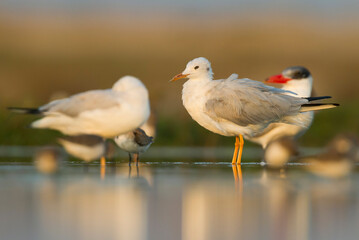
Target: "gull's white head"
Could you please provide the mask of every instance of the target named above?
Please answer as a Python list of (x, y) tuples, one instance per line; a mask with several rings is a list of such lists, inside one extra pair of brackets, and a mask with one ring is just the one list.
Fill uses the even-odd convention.
[(119, 92), (132, 90), (137, 89), (146, 89), (145, 85), (137, 78), (132, 76), (125, 76), (121, 78), (113, 85), (112, 89)]
[(184, 78), (195, 79), (207, 78), (212, 79), (213, 74), (211, 66), (211, 64), (207, 59), (203, 57), (199, 57), (194, 59), (189, 62), (188, 63), (184, 71), (181, 73), (175, 76), (171, 81), (176, 81), (176, 80)]
[(281, 74), (272, 76), (265, 80), (269, 83), (281, 84), (281, 88), (285, 90), (288, 90), (296, 93), (301, 97), (309, 97), (311, 93), (312, 89), (313, 79), (309, 70), (304, 67), (300, 66), (293, 66), (287, 68), (283, 70)]

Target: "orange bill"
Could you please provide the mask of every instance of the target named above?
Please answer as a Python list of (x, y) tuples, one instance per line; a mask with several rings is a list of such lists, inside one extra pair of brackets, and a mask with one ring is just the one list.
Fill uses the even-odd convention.
[(173, 77), (170, 81), (171, 82), (177, 81), (177, 80), (185, 78), (190, 74), (183, 74), (181, 73)]

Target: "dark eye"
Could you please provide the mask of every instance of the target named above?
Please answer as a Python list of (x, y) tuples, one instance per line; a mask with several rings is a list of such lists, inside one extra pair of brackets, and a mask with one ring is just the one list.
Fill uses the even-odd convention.
[(199, 67), (200, 66), (195, 66), (194, 68), (196, 71)]

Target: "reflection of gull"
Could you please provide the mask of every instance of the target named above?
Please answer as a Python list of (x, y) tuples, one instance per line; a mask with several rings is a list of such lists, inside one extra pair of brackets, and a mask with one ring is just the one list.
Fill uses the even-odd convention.
[(292, 124), (300, 126), (302, 123), (290, 117), (299, 113), (309, 111), (335, 107), (337, 104), (320, 104), (310, 105), (308, 101), (322, 99), (321, 97), (313, 99), (308, 98), (306, 99), (287, 95), (287, 91), (271, 87), (259, 82), (248, 79), (238, 79), (236, 74), (231, 75), (228, 79), (213, 80), (213, 74), (210, 63), (207, 59), (200, 57), (189, 62), (183, 72), (174, 77), (171, 82), (183, 78), (190, 78), (183, 86), (182, 96), (183, 104), (193, 119), (201, 125), (212, 132), (226, 136), (236, 136), (236, 141), (234, 154), (232, 160), (232, 164), (240, 164), (243, 147), (243, 136), (249, 138), (261, 133), (268, 125), (275, 122)]
[(105, 160), (106, 148), (106, 144), (103, 138), (95, 135), (80, 135), (76, 136), (70, 136), (59, 138), (59, 142), (65, 149), (68, 153), (75, 157), (83, 160), (88, 163), (93, 160), (101, 158), (101, 168), (100, 170), (101, 178), (104, 179), (106, 171), (105, 170)]
[(116, 82), (111, 89), (101, 90), (93, 90), (77, 94), (67, 98), (53, 101), (36, 109), (16, 108), (9, 108), (17, 112), (43, 115), (43, 118), (33, 122), (31, 126), (35, 128), (48, 128), (58, 130), (67, 135), (71, 135), (92, 134), (107, 138), (112, 138), (118, 135), (131, 131), (144, 123), (149, 116), (150, 112), (148, 93), (147, 89), (139, 79), (129, 76), (125, 76)]
[(334, 178), (347, 176), (351, 171), (354, 165), (354, 162), (359, 160), (359, 141), (357, 137), (352, 135), (344, 134), (335, 137), (329, 144), (325, 152), (316, 156), (306, 157), (301, 160), (309, 164), (305, 167), (314, 174), (325, 177)]
[(265, 150), (264, 158), (267, 163), (269, 167), (276, 168), (280, 168), (284, 166), (290, 159), (293, 156), (298, 154), (298, 150), (296, 145), (292, 138), (286, 137), (284, 137), (270, 142), (269, 144)]
[(58, 148), (52, 147), (43, 147), (36, 152), (34, 156), (34, 161), (35, 165), (39, 172), (47, 174), (51, 174), (56, 172), (59, 168), (64, 159), (64, 155)]
[(133, 131), (126, 134), (120, 135), (114, 138), (115, 141), (118, 146), (125, 151), (129, 153), (129, 165), (131, 165), (132, 156), (132, 154), (136, 163), (136, 166), (138, 166), (139, 157), (139, 153), (142, 153), (146, 151), (152, 143), (153, 141), (153, 137), (149, 137), (142, 129), (138, 128), (137, 129)]
[(58, 141), (65, 149), (68, 153), (75, 157), (85, 161), (85, 162), (89, 162), (100, 158), (105, 155), (106, 149), (105, 143), (102, 137), (94, 135), (81, 135), (77, 136), (66, 136), (58, 139)]
[[(312, 122), (314, 113), (312, 112), (307, 112), (303, 113), (300, 113), (291, 117), (302, 123), (299, 125), (295, 125), (283, 123), (273, 123), (268, 126), (264, 131), (247, 139), (261, 145), (265, 149), (268, 145), (271, 142), (284, 137), (292, 137), (297, 138), (303, 135), (307, 131), (310, 126)], [(272, 76), (266, 80), (271, 86), (277, 87), (285, 90), (297, 93), (297, 97), (310, 97), (312, 90), (312, 85), (313, 81), (312, 77), (310, 73), (306, 68), (298, 66), (295, 66), (284, 69), (282, 73), (283, 74)]]

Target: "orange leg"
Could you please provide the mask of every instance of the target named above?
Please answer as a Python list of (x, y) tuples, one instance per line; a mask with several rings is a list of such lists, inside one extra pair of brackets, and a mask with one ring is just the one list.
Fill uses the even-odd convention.
[(235, 165), (236, 164), (237, 154), (238, 156), (238, 151), (240, 143), (239, 139), (236, 135), (235, 148), (234, 153), (232, 159), (232, 165)]
[(104, 179), (106, 170), (106, 160), (104, 156), (102, 158), (101, 156), (100, 163), (100, 171), (101, 179)]
[(243, 136), (241, 135), (239, 135), (240, 140), (239, 143), (239, 153), (237, 157), (236, 164), (239, 165), (241, 164), (241, 159), (243, 151), (243, 147), (244, 143)]
[(106, 166), (105, 165), (101, 165), (100, 168), (100, 173), (101, 179), (104, 179), (105, 178), (106, 170)]
[(103, 166), (107, 165), (106, 164), (106, 160), (104, 156), (102, 157), (101, 157), (100, 161), (100, 165)]

